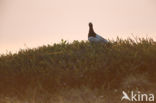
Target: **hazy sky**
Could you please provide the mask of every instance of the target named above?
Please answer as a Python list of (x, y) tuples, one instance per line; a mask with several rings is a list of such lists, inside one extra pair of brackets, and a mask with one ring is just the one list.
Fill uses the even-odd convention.
[(0, 0), (0, 53), (5, 53), (6, 50), (16, 52), (19, 48), (34, 47), (40, 46), (44, 44), (51, 44), (55, 42), (59, 42), (62, 38), (69, 41), (78, 40), (87, 40), (88, 28), (88, 22), (93, 22), (95, 31), (99, 34), (106, 38), (114, 38), (117, 36), (124, 38), (131, 35), (132, 32), (136, 36), (141, 37), (146, 36), (156, 38), (156, 0)]

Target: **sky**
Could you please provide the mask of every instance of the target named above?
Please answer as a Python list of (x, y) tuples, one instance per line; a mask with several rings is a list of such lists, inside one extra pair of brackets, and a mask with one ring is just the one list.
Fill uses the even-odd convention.
[(32, 48), (48, 44), (59, 43), (63, 39), (71, 42), (74, 40), (87, 40), (88, 30), (88, 23), (91, 22), (93, 23), (95, 32), (105, 38), (114, 39), (118, 36), (118, 37), (125, 38), (133, 36), (142, 37), (149, 37), (156, 38), (156, 0), (0, 0), (0, 54), (10, 52), (16, 52), (21, 49)]

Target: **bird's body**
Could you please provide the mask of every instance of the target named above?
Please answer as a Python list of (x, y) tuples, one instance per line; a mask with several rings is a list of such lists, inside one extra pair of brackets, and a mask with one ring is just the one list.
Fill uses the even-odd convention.
[(107, 43), (108, 41), (99, 35), (97, 33), (95, 37), (92, 36), (88, 37), (88, 40), (91, 42), (95, 42), (96, 43), (100, 42), (103, 43)]
[(89, 23), (89, 27), (88, 40), (93, 43), (108, 43), (108, 41), (101, 36), (95, 33), (93, 28), (93, 24), (91, 23)]

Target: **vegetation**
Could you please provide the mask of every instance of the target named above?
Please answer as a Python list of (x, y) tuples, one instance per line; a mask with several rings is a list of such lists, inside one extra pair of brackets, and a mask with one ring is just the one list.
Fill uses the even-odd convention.
[(36, 48), (33, 49), (21, 50), (16, 54), (8, 53), (10, 54), (4, 54), (0, 56), (0, 102), (5, 103), (121, 103), (122, 90), (128, 91), (133, 90), (138, 90), (142, 92), (149, 92), (156, 93), (156, 43), (151, 39), (138, 39), (134, 40), (130, 39), (124, 40), (118, 39), (115, 41), (111, 41), (107, 44), (91, 44), (88, 42), (80, 41), (82, 42), (74, 41), (72, 44), (62, 40), (60, 44), (49, 45)]

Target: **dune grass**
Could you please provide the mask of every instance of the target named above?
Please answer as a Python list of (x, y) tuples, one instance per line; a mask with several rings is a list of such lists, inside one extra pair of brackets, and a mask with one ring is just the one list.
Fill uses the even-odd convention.
[(0, 102), (5, 103), (119, 103), (122, 95), (122, 90), (128, 91), (133, 90), (139, 90), (143, 92), (151, 92), (156, 93), (156, 43), (151, 39), (147, 39), (143, 38), (134, 40), (130, 39), (124, 40), (117, 38), (118, 39), (107, 44), (91, 44), (88, 42), (80, 41), (82, 42), (76, 41), (69, 43), (62, 40), (62, 42), (58, 44), (48, 45), (32, 49), (21, 50), (15, 54), (10, 53), (6, 54), (0, 56)]

